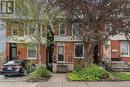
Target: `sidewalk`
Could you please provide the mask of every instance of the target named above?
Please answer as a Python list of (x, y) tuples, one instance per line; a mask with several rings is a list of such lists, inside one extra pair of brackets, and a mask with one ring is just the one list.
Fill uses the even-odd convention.
[(35, 87), (130, 87), (130, 81), (115, 82), (78, 82), (68, 81), (66, 78), (66, 74), (61, 74), (57, 73), (59, 74), (53, 74), (53, 75), (49, 81), (47, 82), (41, 82), (37, 83), (37, 86)]

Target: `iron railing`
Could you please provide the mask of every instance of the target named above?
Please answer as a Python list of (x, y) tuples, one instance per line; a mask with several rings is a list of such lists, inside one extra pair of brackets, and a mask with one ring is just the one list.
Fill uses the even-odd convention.
[(106, 70), (111, 71), (112, 71), (112, 60), (109, 58), (108, 57), (105, 53), (103, 56), (103, 60), (104, 64)]

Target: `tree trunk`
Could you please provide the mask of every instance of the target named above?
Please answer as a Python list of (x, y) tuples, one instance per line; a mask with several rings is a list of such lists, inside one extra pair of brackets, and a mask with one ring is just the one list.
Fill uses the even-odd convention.
[(38, 57), (38, 65), (41, 66), (42, 64), (41, 51), (41, 44), (39, 42), (37, 47)]
[(84, 58), (85, 62), (85, 67), (86, 67), (91, 64), (93, 64), (93, 47), (94, 43), (85, 43), (85, 48), (84, 46), (85, 50), (85, 60)]

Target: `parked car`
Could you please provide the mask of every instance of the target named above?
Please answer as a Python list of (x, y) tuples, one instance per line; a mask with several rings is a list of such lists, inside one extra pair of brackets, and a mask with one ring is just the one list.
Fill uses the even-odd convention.
[(7, 63), (2, 65), (0, 70), (0, 74), (3, 75), (7, 76), (16, 75), (25, 75), (26, 71), (26, 67), (25, 63), (26, 65), (25, 61), (17, 60), (13, 60), (8, 62)]

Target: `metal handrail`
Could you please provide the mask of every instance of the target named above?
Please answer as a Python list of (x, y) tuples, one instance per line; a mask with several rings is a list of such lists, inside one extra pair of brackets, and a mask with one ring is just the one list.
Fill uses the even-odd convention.
[(112, 60), (110, 58), (109, 59), (105, 53), (103, 56), (103, 60), (105, 64), (106, 62), (106, 67), (111, 69), (112, 71)]

